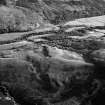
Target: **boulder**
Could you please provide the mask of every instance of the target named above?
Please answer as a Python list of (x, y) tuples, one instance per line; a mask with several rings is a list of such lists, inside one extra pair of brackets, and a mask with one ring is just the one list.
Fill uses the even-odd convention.
[[(66, 90), (66, 92), (73, 88), (73, 90), (71, 90), (72, 92), (77, 91), (74, 89), (80, 90), (80, 92), (83, 88), (87, 89), (86, 86), (88, 86), (93, 80), (94, 65), (90, 63), (85, 62), (85, 60), (78, 54), (74, 52), (63, 51), (60, 49), (55, 48), (51, 50), (51, 47), (49, 51), (49, 56), (45, 56), (43, 55), (45, 54), (41, 53), (41, 50), (39, 50), (40, 53), (31, 52), (27, 54), (27, 58), (26, 56), (28, 62), (32, 62), (33, 65), (36, 69), (37, 75), (37, 79), (38, 77), (39, 81), (42, 81), (43, 86), (44, 84), (44, 89), (48, 89), (46, 90), (44, 90), (49, 92), (48, 88), (49, 86), (53, 87), (57, 89), (56, 93), (53, 93), (59, 98), (61, 97), (57, 94), (65, 93)], [(79, 94), (82, 94), (81, 91)], [(79, 87), (77, 86), (81, 86), (81, 88)], [(73, 87), (77, 87), (78, 88), (75, 88)], [(79, 93), (75, 93), (77, 94)], [(42, 51), (43, 52), (43, 49)], [(68, 87), (70, 88), (67, 88)]]
[[(42, 74), (42, 73), (46, 74), (46, 73), (48, 74), (50, 78), (57, 79), (55, 80), (60, 81), (57, 83), (60, 83), (62, 81), (71, 81), (69, 80), (74, 74), (75, 76), (79, 73), (80, 73), (80, 77), (78, 75), (77, 77), (78, 79), (82, 78), (80, 79), (83, 80), (87, 78), (86, 74), (85, 76), (84, 73), (87, 73), (88, 76), (91, 71), (92, 74), (94, 66), (94, 65), (90, 63), (86, 63), (86, 62), (82, 60), (70, 59), (65, 59), (58, 57), (54, 58), (56, 57), (48, 57), (48, 58), (35, 53), (32, 54), (31, 52), (28, 56), (27, 54), (27, 60), (33, 63), (34, 67), (36, 67), (36, 70), (37, 72)], [(83, 73), (83, 76), (82, 74)]]
[(101, 66), (105, 66), (105, 49), (98, 49), (100, 50), (96, 50), (91, 53), (91, 59), (92, 59), (94, 63), (100, 64)]
[(52, 58), (61, 58), (67, 60), (73, 60), (71, 59), (80, 60), (84, 60), (82, 56), (82, 55), (79, 54), (75, 52), (71, 51), (69, 51), (57, 48), (57, 47), (46, 46), (48, 50), (49, 54)]

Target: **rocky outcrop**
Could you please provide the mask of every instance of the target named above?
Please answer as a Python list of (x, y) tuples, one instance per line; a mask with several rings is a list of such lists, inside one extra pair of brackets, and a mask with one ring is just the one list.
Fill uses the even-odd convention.
[[(12, 49), (1, 51), (0, 52), (1, 56), (0, 61), (1, 66), (0, 67), (0, 75), (1, 73), (0, 80), (2, 84), (2, 85), (7, 87), (11, 96), (15, 99), (17, 103), (23, 104), (28, 105), (26, 104), (33, 105), (38, 102), (42, 105), (43, 105), (42, 101), (44, 101), (47, 105), (46, 101), (53, 103), (58, 102), (65, 97), (62, 95), (65, 94), (66, 96), (66, 92), (70, 92), (71, 94), (69, 97), (67, 94), (67, 98), (75, 96), (83, 98), (82, 97), (84, 96), (77, 96), (80, 94), (80, 95), (84, 94), (89, 91), (90, 91), (90, 87), (88, 87), (89, 89), (87, 92), (87, 90), (86, 86), (91, 85), (91, 81), (89, 84), (89, 80), (94, 81), (93, 79), (94, 65), (90, 63), (85, 62), (85, 61), (81, 55), (77, 54), (77, 53), (59, 49), (55, 47), (52, 47), (44, 45), (35, 48), (35, 47), (30, 50), (30, 47), (26, 47), (22, 45), (21, 44), (21, 48), (19, 45), (18, 50), (15, 46), (16, 49)], [(79, 84), (81, 87), (80, 93), (74, 91), (79, 90)], [(45, 54), (48, 49), (47, 55), (45, 55)], [(83, 92), (82, 89), (86, 89)], [(47, 97), (47, 100), (43, 99)], [(26, 94), (21, 94), (23, 92)], [(46, 50), (44, 48), (45, 46)]]
[(105, 63), (105, 54), (104, 56), (105, 52), (105, 49), (100, 49), (95, 51), (90, 55), (92, 56), (92, 60), (98, 64), (100, 64), (101, 66), (101, 63), (104, 67)]

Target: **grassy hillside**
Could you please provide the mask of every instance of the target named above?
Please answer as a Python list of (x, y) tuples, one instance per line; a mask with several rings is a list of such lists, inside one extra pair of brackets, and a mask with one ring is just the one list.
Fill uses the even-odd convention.
[[(34, 30), (40, 24), (44, 24), (45, 21), (49, 22), (53, 24), (58, 24), (65, 23), (65, 22), (79, 18), (89, 17), (96, 16), (104, 15), (105, 13), (105, 1), (103, 0), (18, 0), (14, 3), (12, 3), (13, 6), (11, 8), (11, 6), (8, 2), (6, 5), (6, 1), (10, 1), (8, 0), (1, 0), (0, 3), (1, 4), (2, 4), (0, 7), (0, 33), (8, 32), (21, 31), (25, 31)], [(5, 5), (5, 6), (1, 6), (3, 5)], [(14, 2), (14, 0), (12, 1)]]
[(61, 23), (66, 21), (71, 20), (78, 18), (87, 17), (96, 16), (105, 14), (105, 1), (103, 0), (18, 0), (17, 5), (22, 6), (33, 9), (34, 10), (42, 14), (43, 14), (44, 17), (52, 23), (55, 24)]
[(39, 14), (35, 12), (30, 10), (30, 9), (23, 7), (15, 6), (13, 7), (5, 5), (2, 3), (4, 5), (0, 5), (0, 33), (16, 32), (23, 31), (28, 31), (36, 29), (40, 24), (43, 24), (43, 19), (42, 17), (38, 15)]

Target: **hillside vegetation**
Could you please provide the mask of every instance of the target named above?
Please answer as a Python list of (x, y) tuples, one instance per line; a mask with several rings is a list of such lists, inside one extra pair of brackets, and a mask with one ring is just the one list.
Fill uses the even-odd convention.
[(36, 29), (37, 27), (46, 23), (57, 24), (61, 24), (66, 22), (72, 20), (79, 18), (89, 17), (103, 15), (105, 14), (105, 9), (104, 4), (105, 6), (105, 1), (103, 0), (1, 0), (0, 3), (1, 4), (0, 9), (0, 33), (12, 32), (23, 31), (27, 31)]
[(24, 7), (5, 5), (1, 5), (0, 8), (0, 33), (16, 32), (25, 31), (30, 31), (35, 29), (39, 26), (41, 25), (39, 24), (43, 24), (43, 20), (41, 16), (37, 15), (39, 14), (35, 12), (30, 10), (30, 9)]
[(45, 19), (49, 20), (51, 23), (56, 24), (62, 23), (66, 21), (72, 20), (77, 18), (88, 17), (97, 16), (105, 14), (105, 9), (104, 4), (105, 6), (105, 1), (103, 0), (18, 0), (16, 4), (17, 5), (29, 8), (33, 10), (38, 12), (38, 13), (42, 14)]

